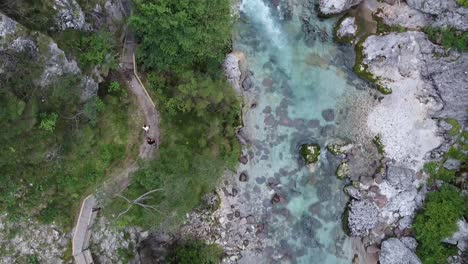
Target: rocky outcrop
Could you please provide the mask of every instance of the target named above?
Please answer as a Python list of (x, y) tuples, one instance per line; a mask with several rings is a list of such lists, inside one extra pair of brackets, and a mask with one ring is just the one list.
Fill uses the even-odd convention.
[(338, 39), (345, 40), (353, 38), (357, 32), (357, 26), (355, 23), (355, 18), (353, 17), (345, 17), (347, 18), (343, 19), (341, 23), (340, 23), (336, 32), (336, 36)]
[[(437, 123), (428, 117), (443, 109), (443, 104), (439, 97), (437, 90), (429, 76), (435, 71), (430, 69), (432, 63), (441, 65), (434, 54), (444, 51), (431, 43), (422, 32), (406, 32), (404, 33), (393, 33), (383, 36), (370, 36), (363, 44), (363, 61), (361, 67), (363, 67), (377, 79), (378, 83), (394, 91), (391, 95), (385, 96), (381, 103), (370, 112), (367, 122), (369, 130), (375, 134), (380, 134), (382, 142), (385, 147), (386, 156), (411, 168), (417, 169), (421, 168), (425, 154), (436, 148), (442, 143), (442, 139), (438, 135)], [(458, 87), (454, 89), (459, 92), (458, 96), (464, 97), (468, 95), (468, 90)], [(457, 82), (462, 87), (466, 87), (463, 79), (450, 81)], [(459, 117), (463, 113), (454, 109)], [(444, 75), (452, 75), (453, 71)]]
[(7, 74), (15, 69), (18, 57), (22, 55), (28, 56), (30, 62), (35, 64), (42, 69), (42, 73), (37, 76), (30, 76), (40, 87), (45, 88), (58, 81), (60, 77), (67, 75), (73, 76), (77, 76), (81, 79), (80, 84), (80, 99), (84, 102), (97, 95), (98, 85), (90, 76), (83, 76), (75, 60), (68, 60), (63, 50), (61, 50), (53, 40), (47, 36), (37, 32), (30, 32), (24, 27), (8, 17), (0, 13), (0, 57), (2, 57), (0, 64), (0, 74)]
[(398, 239), (394, 238), (390, 238), (382, 243), (382, 248), (381, 248), (379, 260), (381, 264), (421, 264), (421, 262), (414, 252), (413, 252), (405, 246), (405, 244)]
[(0, 232), (3, 236), (0, 236), (0, 248), (2, 252), (0, 255), (0, 264), (21, 263), (31, 263), (27, 260), (27, 256), (36, 256), (38, 263), (65, 263), (62, 259), (67, 247), (71, 241), (71, 234), (61, 232), (59, 227), (54, 225), (43, 225), (31, 220), (21, 221), (14, 223), (6, 219), (6, 215), (0, 215)]
[(57, 11), (56, 23), (56, 27), (60, 30), (73, 29), (83, 30), (86, 26), (85, 21), (85, 16), (81, 8), (78, 3), (74, 0), (54, 0), (54, 4), (53, 8)]
[(241, 61), (243, 58), (243, 54), (241, 53), (231, 53), (227, 55), (223, 64), (224, 72), (228, 81), (239, 96), (242, 93), (241, 89), (242, 83), (242, 78)]
[(126, 17), (130, 16), (130, 5), (128, 0), (107, 0), (104, 4), (98, 3), (91, 13), (91, 21), (93, 28), (98, 29), (103, 29), (103, 27), (107, 27), (113, 34), (118, 33), (118, 29), (122, 27), (123, 21)]
[(138, 255), (137, 246), (139, 243), (147, 238), (149, 232), (141, 232), (141, 230), (131, 227), (120, 230), (116, 228), (104, 217), (100, 217), (98, 222), (94, 226), (91, 240), (91, 244), (93, 255), (96, 256), (96, 262), (104, 264), (120, 264), (129, 263), (132, 258)]
[(451, 27), (455, 28), (459, 30), (468, 31), (468, 8), (464, 8), (457, 4), (455, 0), (447, 0), (443, 1), (435, 0), (407, 0), (407, 4), (411, 7), (415, 9), (419, 10), (424, 13), (431, 15), (433, 20), (432, 26), (439, 27)]
[(320, 0), (319, 3), (319, 9), (322, 15), (332, 15), (339, 14), (362, 2), (362, 0)]

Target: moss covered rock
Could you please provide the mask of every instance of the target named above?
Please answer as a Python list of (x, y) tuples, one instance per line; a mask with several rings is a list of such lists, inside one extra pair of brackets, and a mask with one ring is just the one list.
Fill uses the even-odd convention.
[(348, 163), (344, 162), (342, 162), (338, 167), (336, 172), (336, 176), (340, 179), (342, 180), (346, 178), (349, 174), (350, 173), (350, 169)]
[(301, 146), (300, 153), (306, 164), (312, 164), (317, 162), (319, 158), (320, 152), (320, 146), (316, 144), (304, 144)]

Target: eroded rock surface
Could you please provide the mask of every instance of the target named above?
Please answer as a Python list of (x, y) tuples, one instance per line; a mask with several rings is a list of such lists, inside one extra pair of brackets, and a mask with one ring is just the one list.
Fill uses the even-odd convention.
[(442, 1), (438, 0), (407, 0), (407, 4), (411, 7), (429, 15), (433, 16), (433, 26), (438, 27), (453, 27), (460, 30), (467, 31), (468, 29), (468, 8), (464, 8), (457, 4), (455, 0), (446, 0)]
[(75, 0), (55, 0), (53, 8), (57, 11), (56, 25), (59, 30), (76, 29), (80, 30), (85, 29), (86, 24), (85, 23), (85, 16), (81, 8)]
[(381, 248), (379, 260), (381, 264), (421, 264), (421, 262), (417, 256), (409, 249), (405, 245), (405, 244), (398, 239), (394, 238), (390, 238), (382, 243), (382, 248)]
[(373, 202), (366, 200), (353, 200), (350, 205), (349, 210), (348, 225), (353, 236), (364, 236), (368, 234), (371, 229), (375, 227), (378, 221), (377, 216), (378, 218), (378, 208)]

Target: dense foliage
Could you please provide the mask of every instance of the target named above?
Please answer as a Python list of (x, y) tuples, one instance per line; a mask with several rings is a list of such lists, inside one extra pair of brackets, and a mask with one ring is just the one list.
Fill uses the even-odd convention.
[(181, 0), (177, 1), (169, 0), (140, 0), (136, 2), (137, 15), (133, 16), (130, 21), (141, 41), (138, 56), (147, 68), (161, 70), (176, 69), (180, 67), (190, 67), (211, 64), (217, 65), (224, 57), (226, 51), (228, 51), (231, 34), (230, 2), (226, 0)]
[(105, 72), (110, 69), (116, 69), (118, 65), (116, 47), (115, 41), (112, 35), (108, 32), (103, 31), (97, 32), (86, 32), (74, 30), (66, 30), (61, 32), (52, 34), (59, 47), (64, 50), (67, 54), (76, 58), (80, 67), (84, 70), (89, 70), (95, 66), (99, 66), (101, 70)]
[(461, 52), (468, 51), (468, 32), (459, 31), (455, 29), (451, 28), (437, 28), (427, 27), (423, 29), (431, 41), (442, 46), (447, 49), (453, 48)]
[[(229, 48), (230, 29), (229, 1), (138, 1), (138, 11), (132, 19), (132, 24), (140, 35), (142, 46), (140, 50), (140, 57), (146, 69), (155, 69), (147, 75), (148, 84), (157, 101), (157, 107), (162, 117), (161, 123), (162, 143), (158, 157), (138, 171), (125, 195), (132, 200), (150, 190), (161, 189), (161, 191), (151, 194), (151, 198), (144, 201), (148, 204), (157, 205), (157, 209), (151, 213), (141, 207), (135, 206), (118, 221), (120, 225), (134, 224), (147, 227), (153, 227), (162, 223), (177, 224), (193, 207), (197, 205), (204, 194), (213, 190), (225, 168), (235, 168), (240, 152), (240, 148), (235, 135), (235, 130), (239, 123), (240, 105), (233, 90), (226, 81), (220, 67), (221, 59)], [(128, 205), (124, 199), (114, 201), (110, 211), (114, 214), (124, 211)], [(192, 39), (191, 32), (203, 32), (204, 40), (196, 38)], [(157, 17), (162, 14), (167, 19), (162, 23), (155, 23)], [(172, 50), (172, 46), (176, 47), (176, 56)]]
[[(53, 222), (69, 226), (83, 194), (87, 192), (89, 187), (95, 185), (102, 180), (112, 165), (123, 158), (128, 150), (127, 143), (129, 133), (128, 114), (130, 102), (122, 93), (107, 93), (107, 83), (99, 97), (95, 97), (85, 102), (79, 99), (84, 89), (83, 75), (65, 74), (59, 77), (49, 78), (49, 84), (40, 87), (39, 81), (42, 77), (49, 54), (48, 50), (51, 38), (33, 31), (29, 36), (39, 49), (25, 49), (19, 52), (12, 49), (5, 49), (0, 52), (0, 59), (3, 70), (0, 75), (0, 143), (4, 149), (0, 153), (0, 167), (2, 184), (0, 186), (0, 210), (7, 213), (12, 220), (24, 217), (37, 217), (44, 222)], [(80, 46), (84, 48), (76, 55), (91, 58), (86, 61), (90, 68), (106, 64), (108, 58), (115, 53), (115, 48), (107, 41), (111, 37), (106, 35), (106, 41), (94, 41), (103, 38), (103, 33), (95, 36), (85, 36), (90, 40)], [(62, 46), (75, 46), (75, 38), (63, 39)], [(83, 46), (97, 43), (102, 44), (89, 47)]]
[(51, 28), (54, 24), (54, 19), (57, 13), (53, 7), (53, 1), (49, 0), (8, 0), (4, 1), (0, 1), (0, 10), (10, 17), (19, 22), (25, 26), (30, 29), (41, 31), (45, 31)]
[(190, 264), (194, 263), (201, 264), (215, 264), (219, 263), (222, 256), (223, 252), (222, 248), (215, 244), (207, 245), (202, 241), (196, 240), (191, 240), (175, 247), (170, 254), (169, 258), (168, 263), (173, 264)]
[(448, 257), (456, 254), (456, 250), (453, 246), (443, 245), (442, 240), (452, 235), (457, 231), (457, 221), (462, 218), (465, 212), (467, 200), (462, 197), (460, 193), (456, 188), (449, 185), (445, 185), (438, 191), (429, 193), (423, 208), (424, 211), (416, 216), (413, 226), (416, 238), (419, 243), (417, 252), (424, 264), (432, 264), (445, 263)]

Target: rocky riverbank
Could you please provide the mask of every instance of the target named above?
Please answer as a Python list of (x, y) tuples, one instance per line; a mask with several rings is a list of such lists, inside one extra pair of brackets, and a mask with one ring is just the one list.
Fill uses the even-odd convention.
[[(375, 88), (342, 99), (343, 109), (336, 112), (331, 109), (322, 113), (326, 122), (336, 120), (338, 124), (349, 124), (350, 131), (335, 131), (333, 125), (324, 126), (319, 133), (332, 133), (335, 137), (324, 143), (320, 156), (321, 161), (335, 166), (332, 156), (340, 160), (337, 175), (349, 184), (343, 190), (351, 198), (343, 216), (344, 226), (353, 238), (355, 253), (355, 263), (421, 263), (415, 253), (417, 245), (411, 228), (417, 210), (422, 207), (428, 188), (426, 184), (429, 177), (422, 169), (424, 163), (432, 160), (441, 161), (444, 153), (456, 142), (450, 132), (454, 125), (447, 122), (447, 118), (453, 118), (463, 127), (467, 125), (468, 79), (468, 54), (453, 50), (447, 50), (431, 42), (421, 29), (427, 26), (447, 26), (466, 31), (467, 19), (466, 10), (451, 0), (443, 3), (439, 1), (373, 1), (321, 0), (317, 6), (306, 0), (304, 5), (311, 9), (318, 8), (322, 16), (342, 14), (335, 31), (340, 42), (352, 43), (356, 51), (355, 72)], [(186, 223), (174, 238), (165, 234), (153, 234), (151, 243), (143, 244), (164, 256), (164, 245), (176, 240), (193, 237), (220, 245), (226, 252), (225, 263), (233, 263), (247, 259), (262, 262), (261, 252), (266, 252), (273, 262), (286, 258), (294, 262), (298, 256), (291, 256), (290, 245), (284, 240), (279, 248), (271, 242), (268, 221), (276, 215), (291, 219), (291, 212), (285, 208), (276, 209), (275, 205), (285, 205), (290, 198), (283, 189), (294, 189), (298, 186), (281, 186), (280, 176), (292, 176), (294, 172), (282, 171), (278, 177), (253, 177), (241, 169), (238, 175), (227, 171), (213, 198), (220, 207), (199, 208), (189, 215)], [(258, 98), (251, 92), (253, 84), (242, 53), (235, 52), (228, 55), (224, 66), (228, 80), (239, 95), (244, 95), (244, 116), (258, 105)], [(314, 237), (322, 224), (317, 218), (304, 216), (302, 226), (284, 226), (284, 232), (310, 232), (310, 237)], [(238, 137), (244, 146), (245, 155), (240, 158), (241, 168), (255, 156), (248, 147), (254, 145), (262, 150), (252, 138), (256, 131), (241, 130)], [(310, 17), (303, 16), (303, 26), (309, 46), (317, 39), (328, 41), (326, 31), (308, 22)], [(324, 68), (339, 64), (346, 70), (346, 61), (330, 61), (318, 56), (310, 60)], [(273, 3), (282, 19), (288, 19), (286, 10), (294, 9), (289, 0), (281, 3)], [(275, 124), (273, 109), (265, 108), (265, 124)], [(302, 120), (289, 120), (285, 113), (281, 125), (300, 126)], [(450, 242), (457, 243), (465, 238), (462, 220), (460, 230)], [(309, 206), (316, 217), (325, 214), (319, 203)], [(275, 78), (265, 78), (261, 84), (270, 89), (274, 86)], [(455, 160), (446, 165), (455, 170), (459, 168), (460, 161)], [(312, 238), (305, 247), (320, 247), (319, 243)], [(339, 249), (345, 243), (338, 238), (334, 246)], [(302, 126), (318, 127), (317, 121)], [(312, 177), (307, 181), (320, 186)], [(333, 248), (335, 255), (345, 254)], [(248, 187), (250, 180), (254, 186), (251, 191)], [(334, 221), (333, 217), (323, 216), (327, 220)], [(268, 189), (258, 188), (266, 183)], [(328, 185), (324, 189), (331, 195)], [(263, 67), (272, 67), (270, 62)]]
[[(452, 27), (465, 32), (468, 24), (467, 8), (463, 8), (453, 1), (419, 1), (415, 0), (404, 3), (365, 1), (360, 4), (373, 12), (373, 16), (380, 27), (380, 32), (369, 32), (359, 25), (350, 23), (359, 18), (359, 12), (350, 12), (349, 17), (341, 20), (336, 33), (339, 38), (348, 37), (356, 32), (350, 41), (356, 45), (356, 63), (354, 71), (374, 84), (383, 94), (375, 105), (370, 105), (356, 114), (360, 118), (365, 117), (357, 134), (370, 136), (379, 135), (374, 140), (381, 156), (375, 160), (377, 168), (371, 177), (353, 177), (352, 168), (348, 176), (354, 183), (344, 189), (352, 200), (348, 207), (348, 224), (351, 235), (362, 238), (361, 242), (366, 249), (365, 253), (357, 251), (362, 263), (402, 263), (421, 263), (415, 254), (416, 242), (412, 236), (411, 227), (416, 211), (422, 207), (427, 190), (426, 181), (429, 176), (422, 170), (423, 164), (431, 160), (441, 161), (444, 154), (454, 142), (454, 137), (449, 135), (449, 131), (454, 128), (446, 122), (450, 118), (457, 121), (462, 127), (467, 125), (468, 89), (468, 54), (455, 50), (447, 50), (432, 43), (420, 29), (427, 26), (438, 27)], [(345, 162), (352, 163), (356, 152), (350, 151), (344, 155)]]

